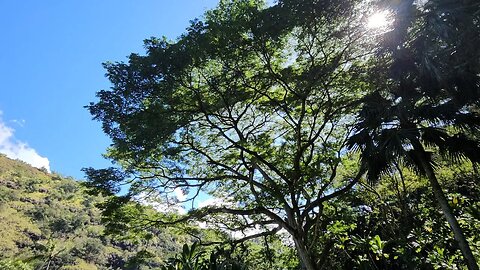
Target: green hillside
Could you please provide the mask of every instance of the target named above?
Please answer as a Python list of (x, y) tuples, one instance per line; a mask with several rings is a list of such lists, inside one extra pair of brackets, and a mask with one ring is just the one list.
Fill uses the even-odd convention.
[(53, 174), (34, 168), (23, 162), (9, 159), (0, 154), (0, 268), (23, 269), (90, 269), (149, 269), (158, 267), (162, 260), (177, 251), (184, 241), (175, 234), (164, 231), (155, 232), (156, 237), (146, 240), (137, 239), (133, 237), (123, 237), (119, 239), (114, 239), (103, 235), (104, 228), (101, 224), (100, 211), (95, 205), (103, 199), (83, 193), (81, 185), (72, 179)]

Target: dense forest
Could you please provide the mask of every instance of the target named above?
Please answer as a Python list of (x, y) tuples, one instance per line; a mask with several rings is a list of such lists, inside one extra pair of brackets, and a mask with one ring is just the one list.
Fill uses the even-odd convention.
[(86, 106), (95, 121), (99, 121), (112, 143), (105, 155), (115, 164), (109, 168), (83, 168), (87, 180), (81, 183), (37, 170), (4, 158), (2, 170), (0, 234), (4, 235), (2, 266), (12, 269), (153, 269), (179, 270), (250, 269), (479, 269), (480, 255), (480, 49), (480, 2), (473, 0), (378, 1), (344, 0), (280, 0), (273, 2), (250, 0), (222, 0), (215, 9), (207, 11), (202, 18), (193, 20), (183, 35), (174, 40), (152, 37), (144, 41), (145, 54), (131, 54), (126, 62), (104, 62), (111, 89), (97, 91), (97, 100)]

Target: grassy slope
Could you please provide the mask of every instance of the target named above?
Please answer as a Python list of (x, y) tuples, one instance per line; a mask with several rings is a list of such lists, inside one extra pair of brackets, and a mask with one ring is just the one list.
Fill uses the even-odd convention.
[[(64, 178), (55, 174), (49, 174), (19, 161), (11, 160), (0, 154), (0, 259), (12, 259), (26, 261), (34, 269), (69, 269), (146, 269), (155, 268), (162, 259), (170, 255), (179, 248), (181, 242), (176, 235), (170, 232), (161, 231), (148, 241), (133, 238), (125, 239), (112, 239), (103, 235), (104, 228), (101, 223), (100, 212), (94, 205), (102, 199), (84, 194), (80, 185), (72, 179)], [(146, 259), (148, 266), (140, 266), (144, 255), (152, 253), (153, 257)]]

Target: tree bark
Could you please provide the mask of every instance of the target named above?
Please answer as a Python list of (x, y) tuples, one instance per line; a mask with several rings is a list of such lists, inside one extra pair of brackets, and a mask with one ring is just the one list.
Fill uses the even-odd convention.
[(469, 270), (479, 270), (479, 267), (471, 250), (467, 240), (448, 202), (438, 181), (431, 165), (426, 157), (426, 153), (422, 145), (419, 143), (414, 146), (414, 150), (425, 172), (428, 179), (433, 190), (434, 195), (442, 210), (454, 234), (454, 237), (459, 246), (467, 265)]
[(294, 236), (294, 241), (296, 248), (302, 267), (302, 269), (311, 270), (319, 270), (309, 253), (303, 241), (298, 239), (297, 240)]

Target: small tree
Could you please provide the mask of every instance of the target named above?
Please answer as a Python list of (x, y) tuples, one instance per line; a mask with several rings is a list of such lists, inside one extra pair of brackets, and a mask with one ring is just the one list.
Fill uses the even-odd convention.
[[(145, 41), (147, 56), (131, 54), (128, 63), (106, 63), (107, 75), (113, 85), (111, 89), (98, 92), (99, 101), (87, 106), (94, 118), (102, 122), (104, 130), (114, 142), (107, 155), (121, 165), (122, 169), (86, 170), (90, 186), (101, 189), (108, 194), (114, 194), (122, 184), (129, 184), (128, 198), (148, 194), (156, 194), (172, 204), (172, 193), (180, 190), (189, 196), (180, 203), (191, 202), (193, 207), (186, 215), (150, 220), (149, 224), (166, 225), (210, 218), (234, 231), (254, 229), (254, 233), (236, 241), (274, 234), (283, 229), (292, 237), (301, 262), (306, 269), (318, 269), (318, 259), (311, 247), (315, 245), (314, 235), (322, 232), (327, 224), (322, 221), (323, 203), (344, 193), (361, 178), (363, 171), (359, 166), (350, 171), (341, 170), (346, 157), (345, 143), (351, 129), (356, 100), (367, 85), (358, 82), (363, 73), (362, 68), (369, 54), (358, 8), (355, 1), (282, 1), (268, 8), (259, 1), (221, 1), (217, 9), (207, 12), (204, 21), (194, 20), (187, 33), (175, 42), (154, 38)], [(229, 202), (199, 209), (192, 202), (202, 192)]]

